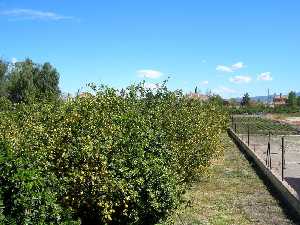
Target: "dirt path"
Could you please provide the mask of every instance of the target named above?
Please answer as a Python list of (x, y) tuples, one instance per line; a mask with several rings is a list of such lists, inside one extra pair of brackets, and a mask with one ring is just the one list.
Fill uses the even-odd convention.
[(290, 219), (285, 213), (286, 209), (274, 198), (268, 189), (245, 158), (227, 136), (225, 137), (226, 147), (223, 158), (214, 163), (211, 169), (210, 175), (195, 185), (186, 193), (185, 197), (186, 203), (169, 217), (166, 222), (159, 223), (162, 225), (171, 224), (179, 225), (204, 224), (220, 225), (259, 224), (281, 225), (298, 224)]

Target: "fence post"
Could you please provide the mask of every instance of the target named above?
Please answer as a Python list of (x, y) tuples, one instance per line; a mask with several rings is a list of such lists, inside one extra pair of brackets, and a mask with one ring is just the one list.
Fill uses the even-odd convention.
[(269, 169), (272, 169), (272, 165), (271, 154), (271, 143), (270, 145), (271, 139), (271, 133), (269, 130), (268, 137), (268, 144), (266, 158), (266, 164)]
[(284, 137), (282, 137), (282, 172), (281, 170), (282, 174), (282, 182), (284, 180), (284, 176), (285, 162), (285, 156), (284, 141)]
[(271, 151), (271, 146), (269, 142), (270, 147), (269, 148), (269, 153), (270, 167), (270, 171), (272, 168), (272, 164)]
[(236, 122), (234, 127), (235, 133), (237, 133), (237, 126)]
[(267, 147), (266, 158), (265, 163), (268, 168), (268, 149)]
[(250, 146), (250, 125), (248, 123), (248, 128), (247, 132), (248, 136), (247, 143), (248, 141), (248, 146)]
[(269, 168), (271, 168), (271, 161), (270, 157), (271, 159), (270, 152), (270, 142), (268, 142), (267, 150), (266, 155), (266, 166)]
[(269, 141), (268, 145), (269, 153), (269, 168), (272, 169), (271, 153), (271, 143), (270, 145), (271, 139), (271, 133), (269, 130)]
[(269, 167), (269, 154), (270, 140), (270, 132), (268, 132), (268, 141), (267, 145), (266, 158), (266, 166)]

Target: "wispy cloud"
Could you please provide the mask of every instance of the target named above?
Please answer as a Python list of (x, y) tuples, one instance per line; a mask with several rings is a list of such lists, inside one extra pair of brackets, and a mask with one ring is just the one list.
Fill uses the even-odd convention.
[(229, 80), (230, 82), (238, 84), (244, 83), (248, 83), (251, 82), (252, 78), (250, 76), (244, 75), (246, 76), (239, 76), (231, 77)]
[(227, 66), (222, 65), (218, 65), (216, 68), (217, 71), (226, 72), (230, 73), (233, 72), (232, 68)]
[(242, 62), (238, 62), (230, 66), (222, 65), (218, 65), (216, 68), (217, 72), (218, 71), (224, 72), (231, 73), (235, 71), (239, 70), (245, 67), (244, 63)]
[(271, 77), (271, 72), (263, 72), (265, 73), (261, 73), (260, 76), (259, 74), (257, 79), (261, 81), (272, 81), (273, 79), (272, 75)]
[(0, 16), (5, 16), (12, 20), (46, 20), (50, 21), (50, 20), (54, 21), (65, 20), (71, 20), (75, 19), (74, 17), (61, 15), (53, 12), (42, 11), (30, 9), (13, 9), (9, 10), (4, 10), (0, 11)]
[(139, 77), (154, 79), (156, 79), (162, 76), (164, 74), (161, 72), (156, 70), (144, 69), (142, 70), (138, 70), (137, 73)]
[(237, 63), (232, 65), (231, 68), (234, 70), (238, 70), (244, 68), (245, 66), (243, 62), (239, 62)]

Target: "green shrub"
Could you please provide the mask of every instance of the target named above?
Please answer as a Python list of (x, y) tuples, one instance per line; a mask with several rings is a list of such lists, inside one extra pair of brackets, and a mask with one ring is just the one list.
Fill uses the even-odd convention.
[(229, 114), (253, 114), (270, 113), (296, 113), (300, 111), (300, 107), (291, 107), (287, 105), (284, 105), (272, 107), (264, 105), (260, 105), (258, 106), (251, 106), (236, 108), (230, 108), (227, 110), (231, 113)]
[(16, 224), (76, 224), (80, 223), (85, 224), (153, 224), (178, 205), (188, 184), (201, 176), (213, 158), (219, 155), (222, 150), (220, 134), (227, 128), (227, 115), (219, 106), (212, 103), (205, 103), (185, 97), (179, 92), (172, 92), (163, 87), (155, 91), (145, 90), (139, 85), (119, 91), (103, 86), (92, 95), (76, 98), (66, 102), (8, 105), (0, 111), (0, 179), (4, 200), (4, 214), (6, 220)]

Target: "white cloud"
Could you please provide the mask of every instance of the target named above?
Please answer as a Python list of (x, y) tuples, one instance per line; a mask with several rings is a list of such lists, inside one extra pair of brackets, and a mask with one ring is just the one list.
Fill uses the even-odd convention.
[(13, 10), (8, 10), (0, 11), (0, 15), (9, 17), (10, 18), (16, 20), (55, 20), (53, 21), (63, 20), (74, 19), (74, 17), (60, 15), (53, 12), (40, 11), (36, 10), (28, 9), (11, 9)]
[(237, 92), (236, 90), (226, 87), (222, 86), (218, 88), (213, 90), (213, 93), (222, 94), (233, 94)]
[(137, 71), (137, 72), (139, 76), (140, 77), (154, 79), (156, 79), (162, 76), (163, 74), (162, 72), (154, 70), (150, 70), (146, 69), (147, 70), (141, 70)]
[(222, 65), (218, 65), (216, 69), (217, 71), (226, 72), (230, 73), (233, 72), (232, 68)]
[(238, 76), (232, 77), (228, 80), (230, 80), (230, 82), (238, 84), (243, 83), (247, 83), (251, 82), (252, 78), (251, 77), (246, 75), (247, 76)]
[(209, 84), (209, 80), (208, 82), (207, 80), (205, 81), (200, 82), (200, 85), (205, 86), (203, 85), (208, 85)]
[(261, 81), (272, 81), (273, 79), (271, 75), (271, 72), (263, 72), (265, 73), (261, 73), (260, 76), (259, 74), (257, 79)]
[(14, 64), (19, 61), (14, 57), (11, 59), (11, 63)]
[(245, 66), (243, 62), (239, 62), (237, 63), (232, 65), (231, 68), (234, 70), (238, 70), (244, 68)]
[(151, 89), (151, 90), (159, 88), (159, 84), (149, 83), (144, 83), (144, 88), (147, 89)]
[(217, 66), (216, 69), (218, 71), (224, 72), (231, 73), (235, 71), (239, 70), (245, 67), (244, 63), (242, 62), (238, 62), (230, 66), (220, 65)]

